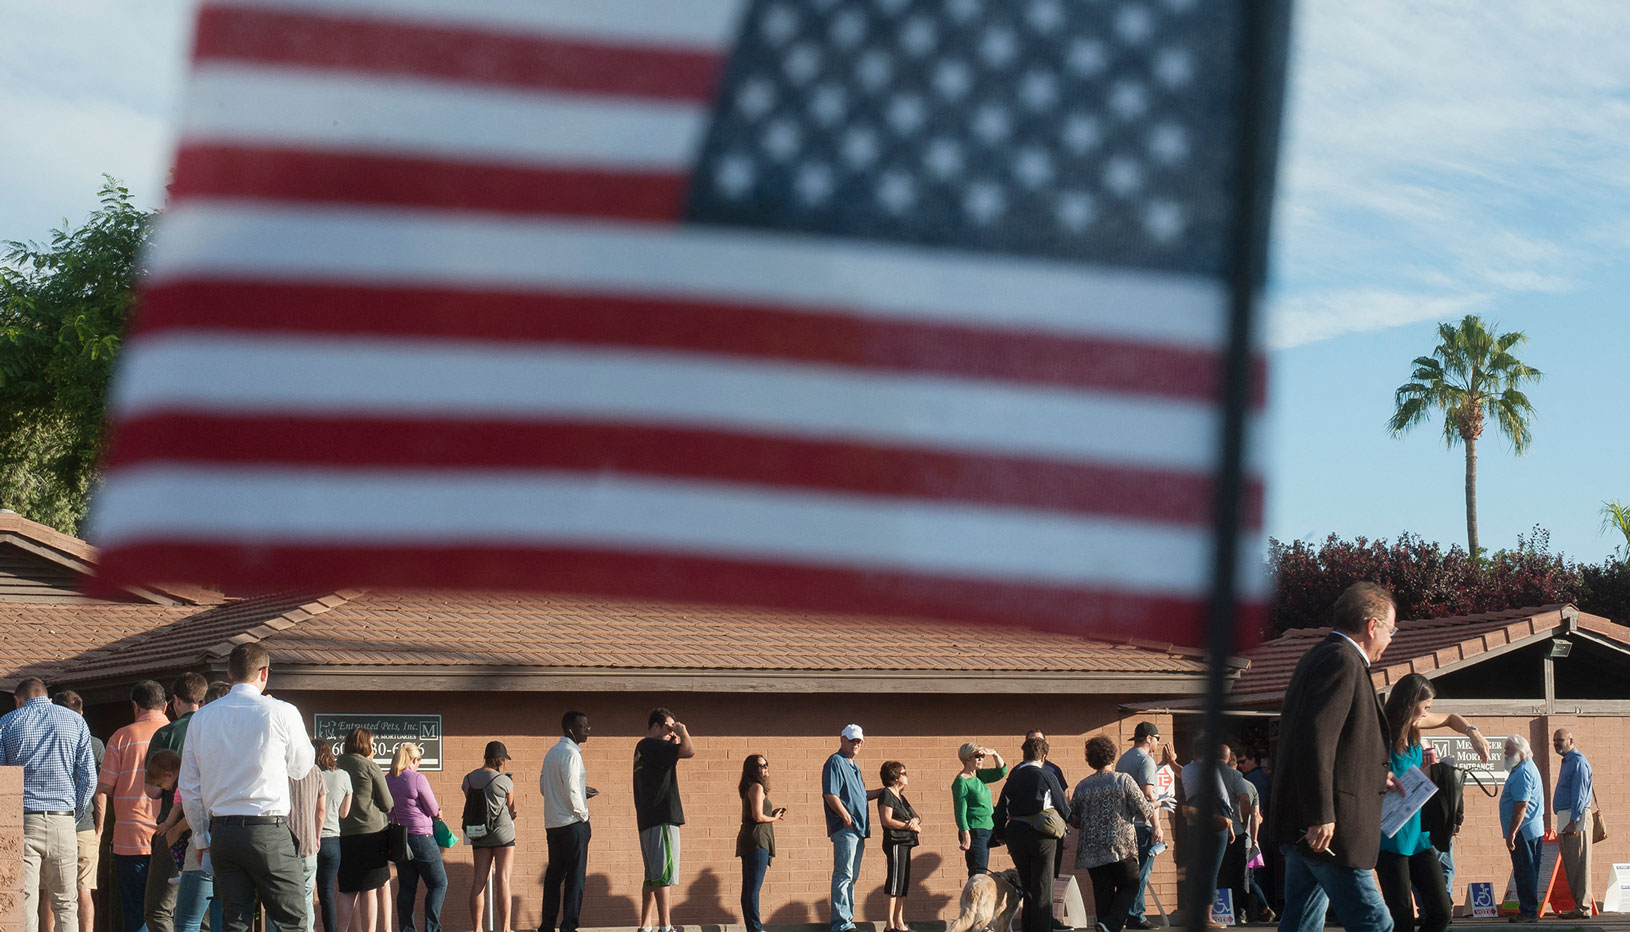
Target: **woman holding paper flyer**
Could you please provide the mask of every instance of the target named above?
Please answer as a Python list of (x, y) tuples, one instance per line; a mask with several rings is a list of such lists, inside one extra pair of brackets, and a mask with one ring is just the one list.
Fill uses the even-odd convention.
[[(1395, 932), (1444, 932), (1450, 922), (1452, 903), (1446, 889), (1438, 855), (1422, 825), (1418, 807), (1391, 836), (1383, 829), (1376, 869), (1383, 897), (1393, 920)], [(1390, 766), (1392, 774), (1407, 783), (1405, 776), (1422, 765), (1423, 753), (1422, 730), (1447, 726), (1468, 736), (1485, 762), (1488, 758), (1488, 745), (1476, 728), (1459, 715), (1434, 715), (1430, 711), (1436, 693), (1431, 681), (1419, 674), (1408, 674), (1394, 686), (1384, 707), (1390, 743)], [(1412, 889), (1419, 894), (1422, 919), (1416, 924)]]

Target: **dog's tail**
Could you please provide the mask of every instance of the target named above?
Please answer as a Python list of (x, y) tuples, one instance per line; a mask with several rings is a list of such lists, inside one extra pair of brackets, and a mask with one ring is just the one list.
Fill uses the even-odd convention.
[[(969, 932), (981, 929), (988, 925), (991, 918), (987, 910), (982, 910), (980, 905), (992, 905), (995, 897), (994, 882), (986, 875), (981, 874), (970, 878), (965, 885), (961, 897), (961, 915), (947, 927), (946, 932)], [(987, 886), (992, 889), (980, 889)], [(982, 916), (981, 912), (988, 913)]]

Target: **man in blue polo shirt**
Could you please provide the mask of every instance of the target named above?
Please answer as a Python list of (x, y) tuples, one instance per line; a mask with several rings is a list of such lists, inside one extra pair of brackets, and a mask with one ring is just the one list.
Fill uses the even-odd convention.
[(1513, 865), (1513, 877), (1520, 911), (1513, 922), (1537, 922), (1539, 902), (1538, 889), (1543, 821), (1544, 791), (1529, 742), (1523, 737), (1514, 735), (1506, 738), (1504, 749), (1508, 776), (1499, 801), (1501, 828)]
[(37, 932), (39, 921), (39, 896), (42, 889), (49, 895), (57, 929), (67, 932), (78, 930), (78, 895), (77, 882), (78, 842), (75, 822), (89, 809), (97, 778), (90, 733), (83, 718), (65, 707), (51, 703), (42, 680), (32, 677), (21, 680), (13, 691), (16, 709), (0, 718), (0, 765), (21, 766), (24, 772), (23, 821), (24, 932)]
[(829, 757), (823, 769), (822, 786), (827, 831), (834, 848), (834, 866), (832, 874), (830, 920), (832, 932), (849, 932), (855, 928), (853, 911), (854, 887), (863, 855), (864, 838), (869, 837), (869, 821), (868, 794), (856, 760), (864, 735), (859, 724), (849, 724), (840, 731), (840, 749)]

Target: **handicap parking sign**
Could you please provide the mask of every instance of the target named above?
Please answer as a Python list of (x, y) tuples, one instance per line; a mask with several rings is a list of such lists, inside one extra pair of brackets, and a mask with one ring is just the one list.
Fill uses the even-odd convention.
[(1490, 918), (1497, 917), (1500, 905), (1496, 901), (1492, 883), (1471, 883), (1470, 888), (1470, 905), (1473, 918)]
[(1220, 924), (1227, 926), (1232, 926), (1236, 924), (1235, 910), (1230, 889), (1217, 889), (1213, 907), (1213, 919)]

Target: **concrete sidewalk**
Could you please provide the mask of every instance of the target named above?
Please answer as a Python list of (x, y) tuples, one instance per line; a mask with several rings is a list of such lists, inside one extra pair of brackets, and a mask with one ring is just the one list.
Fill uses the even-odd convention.
[[(1450, 926), (1451, 930), (1517, 930), (1557, 930), (1584, 929), (1588, 932), (1630, 932), (1630, 913), (1612, 913), (1581, 920), (1558, 919), (1550, 916), (1542, 917), (1535, 925), (1520, 925), (1509, 923), (1505, 918), (1489, 919), (1456, 918)], [(824, 923), (765, 924), (765, 932), (830, 932), (830, 926)], [(688, 924), (676, 926), (676, 932), (746, 932), (744, 924)], [(912, 921), (912, 932), (944, 932), (948, 924), (943, 921)], [(859, 932), (886, 932), (884, 923), (856, 922), (855, 929)], [(578, 932), (636, 932), (632, 927), (619, 926), (599, 928), (582, 927)], [(1245, 932), (1271, 932), (1275, 927), (1265, 924), (1250, 924), (1237, 927)], [(1185, 932), (1182, 926), (1171, 926), (1171, 932)], [(1340, 930), (1341, 926), (1329, 925), (1327, 929)]]

